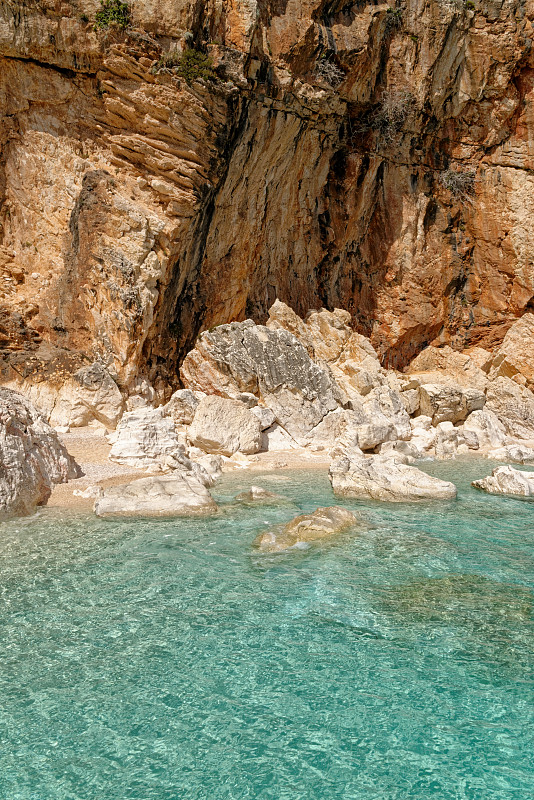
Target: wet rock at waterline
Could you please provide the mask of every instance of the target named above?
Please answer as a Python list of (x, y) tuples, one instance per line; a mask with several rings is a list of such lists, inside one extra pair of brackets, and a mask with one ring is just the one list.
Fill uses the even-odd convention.
[(357, 452), (348, 451), (333, 460), (330, 466), (329, 475), (334, 493), (339, 496), (395, 502), (410, 502), (424, 500), (435, 500), (452, 499), (456, 497), (456, 487), (451, 483), (430, 476), (415, 467), (403, 463), (404, 458), (376, 455), (366, 457)]
[(171, 475), (142, 478), (123, 485), (111, 487), (102, 490), (94, 505), (95, 514), (100, 517), (133, 516), (152, 516), (156, 517), (179, 516), (193, 516), (211, 514), (217, 512), (217, 506), (206, 487), (190, 472), (176, 472)]
[(530, 497), (534, 495), (534, 472), (524, 472), (507, 465), (495, 468), (492, 472), (490, 476), (472, 482), (473, 486), (490, 494)]

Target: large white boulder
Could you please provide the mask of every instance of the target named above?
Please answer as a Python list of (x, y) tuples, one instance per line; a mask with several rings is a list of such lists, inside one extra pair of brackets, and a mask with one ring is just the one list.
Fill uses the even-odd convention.
[(188, 432), (189, 439), (194, 446), (198, 447), (206, 452), (228, 456), (238, 452), (248, 455), (259, 452), (262, 446), (262, 427), (258, 418), (252, 411), (239, 401), (213, 395), (202, 398), (197, 408), (191, 425)]
[(125, 413), (122, 418), (115, 432), (109, 435), (108, 439), (112, 445), (109, 457), (111, 461), (136, 468), (157, 472), (178, 468), (184, 465), (185, 451), (185, 439), (178, 436), (173, 419), (167, 413), (165, 407), (154, 408), (147, 406)]
[(386, 385), (374, 388), (365, 398), (363, 405), (364, 411), (369, 419), (369, 423), (374, 423), (380, 420), (385, 420), (394, 426), (394, 439), (405, 440), (410, 439), (411, 433), (410, 418), (403, 404), (400, 393)]
[(184, 389), (175, 391), (165, 406), (165, 411), (168, 416), (171, 417), (176, 425), (190, 425), (193, 419), (196, 409), (198, 406), (200, 396), (187, 389)]
[(465, 432), (470, 431), (476, 434), (479, 444), (481, 450), (491, 449), (501, 447), (505, 445), (507, 438), (505, 430), (495, 413), (486, 407), (482, 410), (473, 411), (467, 418), (461, 427)]
[(103, 489), (94, 504), (94, 511), (98, 517), (119, 516), (193, 516), (210, 514), (217, 511), (217, 506), (207, 488), (192, 473), (185, 470), (178, 470), (171, 475), (143, 478), (121, 485)]
[(486, 455), (489, 459), (524, 464), (534, 463), (534, 449), (525, 446), (520, 444), (508, 444), (508, 445), (488, 451)]
[(517, 470), (510, 466), (506, 465), (495, 468), (490, 476), (471, 482), (474, 487), (492, 494), (510, 495), (528, 497), (534, 495), (534, 472), (529, 473)]
[(419, 387), (419, 410), (421, 414), (432, 418), (433, 425), (448, 421), (455, 423), (464, 421), (470, 413), (483, 408), (486, 401), (484, 391), (473, 388), (468, 388), (451, 383), (448, 384), (424, 384)]
[(301, 445), (305, 445), (310, 431), (317, 426), (326, 415), (340, 406), (341, 392), (327, 367), (311, 358), (308, 351), (295, 335), (284, 329), (271, 329), (247, 320), (223, 325), (202, 334), (182, 364), (181, 375), (184, 385), (192, 390), (236, 400), (245, 393), (251, 393), (265, 406), (272, 410), (278, 423)]
[(329, 475), (335, 495), (363, 499), (369, 499), (396, 502), (442, 499), (450, 499), (456, 497), (456, 489), (453, 484), (430, 476), (415, 467), (407, 465), (394, 457), (379, 455), (364, 457), (347, 450), (344, 454), (334, 459), (330, 466)]
[(50, 496), (54, 483), (61, 483), (80, 476), (81, 470), (62, 444), (54, 430), (43, 420), (39, 414), (27, 400), (16, 392), (0, 388), (0, 518), (30, 514), (35, 511), (36, 506), (45, 504)]

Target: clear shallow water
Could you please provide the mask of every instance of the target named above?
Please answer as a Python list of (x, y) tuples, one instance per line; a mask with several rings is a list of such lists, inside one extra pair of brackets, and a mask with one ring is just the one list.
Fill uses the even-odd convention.
[[(45, 511), (37, 518), (0, 527), (0, 799), (5, 800), (281, 800), (431, 800), (525, 800), (534, 796), (534, 506), (527, 502), (486, 496), (469, 488), (469, 480), (489, 473), (488, 462), (428, 464), (428, 471), (453, 478), (460, 489), (459, 501), (416, 506), (345, 503), (368, 521), (367, 529), (297, 553), (261, 557), (250, 544), (266, 522), (289, 520), (296, 512), (335, 502), (326, 475), (316, 472), (233, 477), (216, 489), (224, 509), (216, 519), (197, 521), (109, 521)], [(252, 482), (286, 495), (298, 506), (231, 506), (231, 496)]]

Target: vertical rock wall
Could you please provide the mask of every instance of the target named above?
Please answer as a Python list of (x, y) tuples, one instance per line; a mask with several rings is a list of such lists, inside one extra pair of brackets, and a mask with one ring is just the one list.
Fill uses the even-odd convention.
[[(202, 328), (249, 316), (260, 322), (277, 295), (301, 314), (316, 306), (348, 308), (356, 328), (369, 335), (386, 363), (399, 368), (428, 343), (448, 342), (458, 349), (474, 344), (495, 345), (516, 317), (532, 307), (534, 295), (531, 165), (533, 134), (532, 3), (449, 0), (412, 0), (378, 5), (340, 0), (224, 0), (132, 3), (128, 29), (93, 29), (98, 2), (79, 0), (75, 3), (35, 2), (0, 3), (0, 349), (2, 378), (26, 370), (38, 377), (60, 353), (64, 363), (102, 360), (125, 388), (133, 387), (141, 374), (162, 388), (176, 383), (176, 368)], [(186, 83), (171, 64), (157, 67), (163, 55), (192, 47), (210, 54), (218, 79)]]

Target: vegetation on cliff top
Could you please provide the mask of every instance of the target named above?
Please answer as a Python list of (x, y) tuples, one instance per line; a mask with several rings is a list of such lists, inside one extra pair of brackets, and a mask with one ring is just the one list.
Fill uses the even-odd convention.
[(128, 4), (118, 0), (100, 0), (101, 5), (100, 9), (95, 16), (95, 28), (100, 29), (106, 28), (114, 25), (123, 30), (130, 24), (130, 8)]

